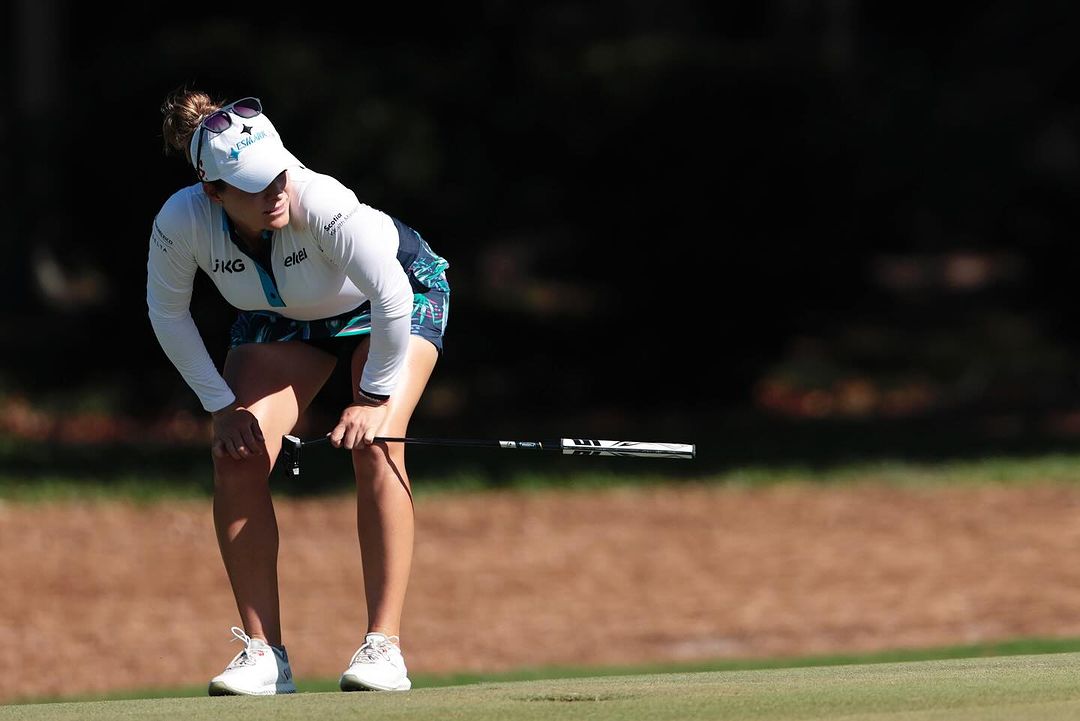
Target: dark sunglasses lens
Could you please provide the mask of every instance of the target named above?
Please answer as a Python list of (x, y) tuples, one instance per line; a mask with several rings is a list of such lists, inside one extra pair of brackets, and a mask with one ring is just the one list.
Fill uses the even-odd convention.
[(251, 118), (258, 115), (263, 111), (259, 99), (253, 98), (246, 98), (236, 101), (233, 105), (233, 112), (238, 116), (242, 118)]
[(203, 126), (208, 130), (212, 132), (219, 133), (227, 129), (231, 122), (227, 114), (222, 111), (217, 111), (207, 117), (203, 122)]

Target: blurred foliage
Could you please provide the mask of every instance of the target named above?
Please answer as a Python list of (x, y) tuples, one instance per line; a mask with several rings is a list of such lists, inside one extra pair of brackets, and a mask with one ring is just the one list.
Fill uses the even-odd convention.
[[(135, 18), (137, 31), (120, 25), (101, 4), (19, 3), (7, 7), (11, 72), (1, 89), (16, 101), (0, 112), (0, 137), (8, 148), (5, 193), (14, 208), (0, 280), (10, 308), (0, 330), (18, 352), (5, 355), (0, 386), (44, 404), (90, 390), (115, 414), (167, 419), (200, 411), (194, 397), (159, 350), (145, 317), (145, 247), (150, 222), (163, 201), (192, 178), (181, 160), (161, 157), (159, 104), (169, 90), (184, 83), (223, 98), (259, 95), (291, 150), (312, 168), (339, 177), (365, 201), (414, 225), (451, 264), (453, 302), (446, 353), (416, 418), (423, 424), (470, 429), (464, 436), (647, 435), (645, 439), (693, 441), (723, 425), (723, 413), (749, 409), (790, 417), (866, 420), (957, 414), (1067, 413), (1077, 405), (1078, 305), (1072, 295), (1072, 233), (1080, 157), (1076, 35), (1080, 6), (1059, 2), (949, 3), (930, 22), (912, 7), (846, 1), (727, 3), (637, 1), (611, 3), (555, 2), (532, 7), (495, 2), (433, 7), (364, 6), (358, 23), (319, 3), (282, 15), (242, 8)], [(221, 362), (233, 313), (200, 274), (192, 309), (213, 356)], [(331, 416), (344, 391), (341, 377), (316, 401)]]

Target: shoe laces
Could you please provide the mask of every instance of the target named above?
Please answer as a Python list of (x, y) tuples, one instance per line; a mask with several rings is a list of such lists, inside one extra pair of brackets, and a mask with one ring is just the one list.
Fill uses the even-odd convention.
[(399, 639), (398, 635), (373, 639), (367, 638), (362, 646), (357, 650), (352, 659), (351, 664), (362, 663), (375, 663), (385, 660), (390, 660), (390, 653), (395, 649)]
[(245, 648), (233, 658), (227, 668), (232, 668), (255, 665), (256, 661), (254, 657), (249, 654), (252, 644), (253, 639), (246, 634), (243, 629), (235, 626), (231, 628), (234, 637), (231, 641), (240, 640), (245, 644)]

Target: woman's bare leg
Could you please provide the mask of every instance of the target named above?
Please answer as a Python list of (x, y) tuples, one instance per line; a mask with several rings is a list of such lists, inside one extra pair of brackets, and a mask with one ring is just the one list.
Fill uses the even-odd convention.
[[(368, 612), (368, 631), (399, 636), (402, 611), (411, 570), (414, 535), (414, 522), (411, 489), (404, 462), (405, 450), (403, 443), (378, 444), (352, 451), (357, 488), (357, 521)], [(378, 435), (397, 437), (406, 436), (409, 421), (436, 364), (438, 352), (431, 343), (417, 336), (411, 336), (402, 378), (392, 396), (387, 422)], [(352, 366), (353, 388), (357, 388), (369, 346), (365, 341), (354, 353)]]
[(267, 477), (280, 451), (282, 436), (292, 430), (298, 419), (328, 378), (335, 364), (333, 356), (299, 342), (244, 344), (229, 352), (223, 374), (241, 404), (258, 419), (266, 444), (267, 454), (241, 460), (214, 457), (214, 491), (213, 516), (220, 550), (232, 588), (243, 627), (248, 635), (274, 645), (281, 645), (281, 631), (277, 571), (278, 531)]

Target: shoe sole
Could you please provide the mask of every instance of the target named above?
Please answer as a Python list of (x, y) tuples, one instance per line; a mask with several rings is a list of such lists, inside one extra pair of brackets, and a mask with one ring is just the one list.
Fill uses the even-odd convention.
[(340, 689), (345, 692), (366, 691), (407, 691), (411, 689), (411, 681), (407, 678), (399, 685), (395, 687), (379, 686), (362, 682), (358, 677), (348, 674), (344, 674), (341, 678), (339, 682)]
[(209, 683), (208, 692), (208, 696), (258, 696), (296, 693), (295, 685), (289, 684), (287, 685), (277, 684), (254, 691), (234, 689), (223, 682), (218, 681)]

